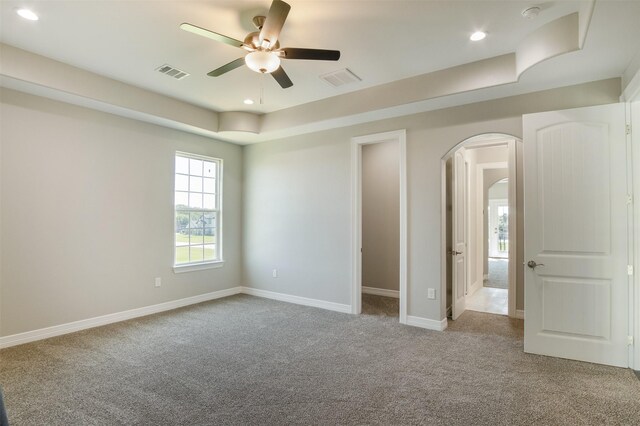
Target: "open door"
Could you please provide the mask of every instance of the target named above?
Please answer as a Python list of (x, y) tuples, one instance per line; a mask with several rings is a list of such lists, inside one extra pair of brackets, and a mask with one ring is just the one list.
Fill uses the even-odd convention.
[(465, 158), (465, 149), (462, 148), (454, 153), (453, 164), (453, 205), (452, 209), (453, 223), (453, 240), (451, 256), (453, 256), (452, 281), (452, 319), (455, 320), (464, 312), (467, 288), (467, 214), (467, 174)]
[(524, 128), (525, 230), (525, 330), (524, 348), (526, 352), (624, 367), (628, 366), (628, 295), (627, 164), (625, 145), (625, 112), (623, 103), (601, 106), (525, 115), (523, 119)]

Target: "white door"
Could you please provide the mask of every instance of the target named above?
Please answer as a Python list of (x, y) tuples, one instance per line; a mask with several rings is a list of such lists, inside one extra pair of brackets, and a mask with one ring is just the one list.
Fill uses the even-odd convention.
[(452, 253), (453, 259), (452, 278), (452, 319), (457, 319), (465, 309), (465, 302), (467, 283), (467, 262), (466, 249), (467, 227), (466, 201), (467, 199), (467, 185), (466, 166), (464, 154), (465, 150), (462, 148), (455, 152), (453, 162), (453, 205), (452, 209), (453, 223), (453, 236)]
[(625, 113), (623, 103), (601, 106), (525, 115), (523, 119), (524, 130), (525, 232), (525, 272), (525, 352), (547, 355), (624, 367), (628, 366), (628, 312), (626, 162), (625, 141)]

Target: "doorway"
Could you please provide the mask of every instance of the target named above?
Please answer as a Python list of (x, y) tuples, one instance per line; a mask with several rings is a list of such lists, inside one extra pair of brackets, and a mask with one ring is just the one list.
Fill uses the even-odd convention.
[(447, 316), (455, 321), (465, 310), (471, 310), (518, 317), (516, 305), (517, 270), (516, 266), (517, 242), (516, 194), (517, 190), (516, 169), (518, 140), (511, 136), (491, 134), (478, 136), (462, 142), (443, 157), (443, 229), (445, 233), (442, 249), (444, 273), (443, 282), (443, 293), (447, 295)]
[(489, 188), (488, 195), (489, 204), (487, 209), (488, 221), (488, 228), (486, 231), (489, 237), (488, 242), (488, 257), (495, 259), (508, 259), (508, 184), (509, 186), (508, 178), (504, 178), (495, 183)]
[(482, 240), (482, 246), (483, 275), (482, 286), (474, 289), (468, 296), (467, 309), (482, 312), (504, 315), (508, 315), (509, 271), (509, 193), (508, 188), (509, 182), (508, 177), (508, 167), (483, 169), (482, 175), (483, 223), (482, 233), (478, 235)]
[(399, 166), (399, 147), (397, 141), (388, 141), (362, 145), (362, 314), (399, 317)]
[(406, 134), (405, 130), (395, 131), (352, 138), (351, 144), (352, 156), (352, 249), (352, 313), (359, 314), (363, 312), (363, 292), (368, 312), (372, 309), (398, 317), (401, 323), (407, 323), (407, 235)]

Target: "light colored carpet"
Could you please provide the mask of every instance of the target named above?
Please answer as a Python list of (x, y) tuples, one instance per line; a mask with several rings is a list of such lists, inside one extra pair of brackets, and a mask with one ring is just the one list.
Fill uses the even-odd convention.
[(488, 261), (488, 267), (489, 271), (488, 275), (488, 279), (483, 281), (483, 286), (487, 287), (504, 289), (508, 289), (508, 259), (504, 259), (490, 258)]
[(400, 299), (368, 294), (362, 294), (362, 309), (361, 311), (363, 315), (378, 315), (395, 317), (397, 321), (399, 317), (399, 300)]
[(395, 317), (380, 315), (350, 315), (240, 295), (173, 311), (7, 349), (0, 351), (0, 374), (11, 425), (193, 425), (372, 424), (387, 425), (418, 424), (439, 425), (640, 424), (640, 382), (630, 370), (523, 354), (522, 321), (489, 314), (466, 312), (443, 333), (400, 325)]

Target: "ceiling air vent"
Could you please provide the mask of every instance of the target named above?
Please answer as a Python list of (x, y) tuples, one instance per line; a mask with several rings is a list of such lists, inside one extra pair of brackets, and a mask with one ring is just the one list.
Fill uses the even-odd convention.
[(320, 78), (329, 84), (334, 87), (340, 87), (349, 84), (355, 83), (363, 80), (351, 71), (346, 68), (326, 74), (320, 75)]
[(155, 69), (161, 73), (165, 74), (176, 79), (180, 80), (190, 75), (190, 74), (186, 72), (166, 64), (165, 64)]

